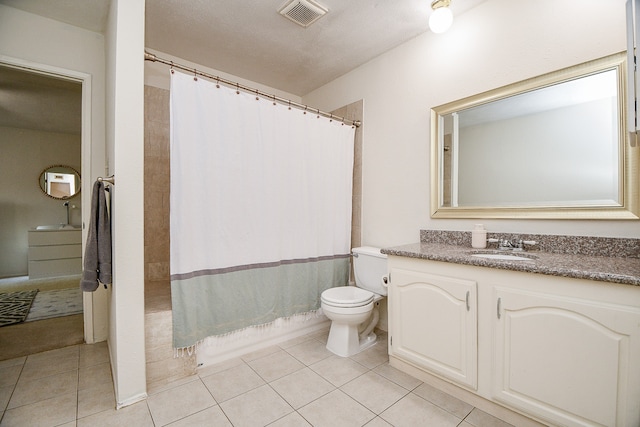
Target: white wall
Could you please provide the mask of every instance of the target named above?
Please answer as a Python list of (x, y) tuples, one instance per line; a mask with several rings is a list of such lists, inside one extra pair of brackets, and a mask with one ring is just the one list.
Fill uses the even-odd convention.
[[(63, 164), (80, 170), (81, 163), (80, 136), (75, 134), (56, 133), (14, 128), (0, 127), (0, 217), (0, 277), (28, 275), (28, 247), (27, 230), (43, 224), (58, 224), (66, 222), (66, 209), (63, 205), (63, 200), (50, 198), (43, 193), (37, 184), (38, 177), (45, 168), (52, 165)], [(78, 226), (81, 222), (81, 195), (70, 198), (69, 203), (77, 208), (70, 210), (70, 223)]]
[[(489, 0), (455, 18), (452, 28), (444, 34), (436, 35), (428, 32), (390, 51), (303, 97), (303, 103), (328, 111), (359, 99), (364, 99), (363, 188), (363, 245), (391, 246), (419, 241), (419, 229), (470, 230), (475, 220), (431, 219), (429, 215), (429, 170), (430, 108), (465, 97), (532, 77), (625, 50), (625, 0), (607, 0), (605, 8), (601, 0)], [(482, 220), (490, 231), (519, 232), (620, 237), (640, 237), (639, 221)]]
[(123, 407), (146, 397), (146, 373), (144, 321), (144, 181), (143, 177), (144, 159), (144, 0), (111, 0), (106, 37), (107, 71), (107, 146), (109, 174), (115, 174), (112, 199), (113, 282), (109, 303), (109, 345), (117, 407)]

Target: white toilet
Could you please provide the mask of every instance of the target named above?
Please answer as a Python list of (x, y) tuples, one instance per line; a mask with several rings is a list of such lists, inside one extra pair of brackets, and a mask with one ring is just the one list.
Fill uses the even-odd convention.
[(326, 348), (338, 356), (347, 357), (355, 354), (375, 344), (376, 336), (373, 330), (379, 319), (376, 303), (387, 295), (386, 281), (387, 267), (387, 256), (380, 253), (380, 248), (366, 247), (352, 248), (354, 271), (356, 286), (344, 286), (327, 289), (321, 295), (321, 307), (324, 313), (332, 322)]

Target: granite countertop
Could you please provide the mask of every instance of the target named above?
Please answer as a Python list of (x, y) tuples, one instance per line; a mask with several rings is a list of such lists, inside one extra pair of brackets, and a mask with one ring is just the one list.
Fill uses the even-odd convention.
[[(447, 262), (475, 266), (558, 276), (640, 286), (640, 258), (631, 257), (600, 256), (534, 251), (520, 252), (500, 251), (496, 249), (474, 249), (466, 245), (424, 242), (382, 249), (383, 254)], [(470, 255), (474, 253), (488, 253), (509, 254), (526, 257), (531, 257), (532, 261), (519, 261), (479, 258)]]

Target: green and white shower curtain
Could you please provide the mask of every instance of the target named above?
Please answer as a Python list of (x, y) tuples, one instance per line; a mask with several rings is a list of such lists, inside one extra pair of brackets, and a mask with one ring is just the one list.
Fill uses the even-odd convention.
[(349, 275), (354, 131), (352, 127), (262, 98), (176, 72), (171, 74), (171, 191), (170, 195), (171, 280), (174, 348), (191, 349), (207, 337), (225, 334), (252, 326), (267, 324), (277, 319), (315, 311), (320, 307), (320, 294), (326, 289), (347, 284)]

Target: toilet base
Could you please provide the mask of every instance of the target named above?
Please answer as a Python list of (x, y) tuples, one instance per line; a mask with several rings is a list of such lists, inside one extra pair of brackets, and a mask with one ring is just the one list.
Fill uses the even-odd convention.
[(362, 339), (359, 336), (357, 325), (353, 325), (341, 324), (336, 322), (332, 322), (326, 348), (333, 353), (342, 357), (348, 357), (356, 354), (372, 346), (376, 343), (377, 338), (376, 334), (372, 332)]

